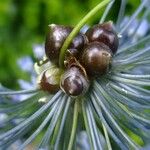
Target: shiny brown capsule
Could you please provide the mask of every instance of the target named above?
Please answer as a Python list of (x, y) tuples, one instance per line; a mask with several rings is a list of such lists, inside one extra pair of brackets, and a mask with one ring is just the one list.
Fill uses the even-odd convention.
[(61, 89), (68, 95), (74, 97), (82, 95), (86, 93), (89, 87), (89, 83), (87, 78), (84, 75), (80, 69), (76, 66), (73, 66), (71, 67), (62, 75), (60, 85)]
[[(52, 62), (58, 65), (59, 59), (60, 50), (64, 42), (67, 37), (71, 32), (73, 28), (69, 26), (57, 25), (53, 24), (49, 26), (49, 31), (46, 37), (45, 47), (45, 51), (46, 55), (50, 60)], [(87, 39), (84, 34), (79, 33), (73, 40), (69, 47), (69, 49), (75, 49), (77, 50), (76, 55), (78, 55), (78, 53), (83, 47), (87, 40)]]
[(112, 54), (110, 48), (103, 43), (97, 42), (94, 42), (90, 43), (86, 46), (84, 50), (81, 58), (81, 62), (83, 66), (86, 70), (88, 75), (93, 76), (97, 76), (105, 74), (109, 69), (112, 56)]
[(38, 83), (40, 87), (40, 89), (43, 89), (41, 90), (46, 91), (53, 94), (57, 92), (60, 88), (59, 85), (61, 73), (59, 69), (58, 68), (54, 69), (56, 68), (52, 68), (47, 70), (46, 70), (40, 75), (38, 79)]
[(96, 25), (91, 28), (88, 29), (86, 33), (87, 39), (88, 37), (89, 42), (95, 42), (93, 41), (101, 42), (108, 46), (111, 50), (113, 54), (115, 54), (118, 48), (119, 40), (118, 42), (118, 37), (116, 33), (113, 28), (113, 25), (111, 21), (101, 24)]

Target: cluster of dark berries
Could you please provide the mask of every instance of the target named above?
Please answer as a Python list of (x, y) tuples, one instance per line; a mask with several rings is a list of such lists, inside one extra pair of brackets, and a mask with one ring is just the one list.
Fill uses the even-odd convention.
[[(41, 81), (41, 88), (48, 91), (52, 93), (58, 91), (59, 87), (60, 88), (69, 95), (74, 96), (78, 96), (84, 94), (88, 90), (89, 86), (89, 80), (94, 79), (92, 78), (98, 77), (104, 74), (109, 70), (112, 57), (116, 52), (118, 48), (118, 37), (116, 33), (113, 28), (112, 22), (108, 22), (96, 25), (88, 29), (85, 34), (79, 33), (76, 36), (72, 41), (67, 50), (65, 56), (64, 64), (65, 66), (65, 70), (60, 79), (59, 84), (54, 84), (52, 72), (51, 74), (46, 76), (44, 71)], [(64, 42), (73, 29), (73, 28), (69, 26), (57, 25), (53, 24), (49, 26), (49, 31), (46, 38), (45, 47), (45, 52), (47, 57), (51, 62), (59, 67), (59, 60), (60, 50)]]

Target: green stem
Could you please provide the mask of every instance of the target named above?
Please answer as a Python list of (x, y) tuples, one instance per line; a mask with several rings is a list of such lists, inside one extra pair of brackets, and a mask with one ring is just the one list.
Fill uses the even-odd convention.
[(64, 61), (65, 53), (68, 47), (73, 39), (78, 33), (80, 30), (87, 22), (88, 21), (96, 14), (99, 10), (110, 2), (110, 0), (105, 0), (101, 2), (88, 13), (75, 27), (69, 35), (65, 41), (60, 51), (59, 62), (60, 67), (63, 67), (64, 65)]
[(85, 108), (86, 106), (84, 101), (82, 101), (82, 109), (84, 121), (85, 127), (89, 138), (91, 150), (94, 150), (94, 147), (91, 135), (89, 124), (87, 117), (86, 111)]
[(0, 95), (13, 95), (22, 94), (26, 94), (35, 93), (39, 91), (39, 89), (32, 89), (30, 90), (26, 90), (14, 91), (8, 90), (10, 91), (0, 91)]
[(61, 122), (61, 116), (63, 115), (61, 115), (58, 120), (56, 126), (54, 130), (53, 139), (52, 137), (51, 145), (54, 146), (55, 142), (56, 141), (59, 130)]
[(68, 145), (68, 149), (66, 150), (72, 150), (73, 145), (76, 134), (77, 125), (78, 121), (79, 105), (79, 101), (77, 98), (75, 101), (74, 108), (74, 112), (73, 121), (71, 135), (70, 140)]
[(107, 130), (104, 124), (102, 123), (104, 134), (105, 136), (108, 149), (108, 150), (112, 150), (112, 149), (109, 137)]

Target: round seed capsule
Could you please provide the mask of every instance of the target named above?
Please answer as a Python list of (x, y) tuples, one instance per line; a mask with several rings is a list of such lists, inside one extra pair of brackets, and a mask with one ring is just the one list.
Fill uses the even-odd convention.
[(103, 43), (97, 42), (91, 42), (93, 43), (89, 43), (85, 48), (82, 55), (81, 59), (81, 63), (86, 70), (88, 75), (93, 76), (97, 76), (105, 74), (109, 69), (110, 64), (112, 56), (111, 50)]
[(82, 73), (82, 72), (78, 67), (74, 66), (72, 67), (67, 70), (66, 71), (62, 76), (61, 79), (60, 86), (63, 91), (70, 96), (74, 97), (82, 95), (86, 93), (89, 87), (89, 83), (87, 79)]
[[(58, 65), (59, 59), (60, 50), (64, 42), (67, 37), (71, 32), (73, 28), (69, 26), (57, 25), (53, 24), (49, 26), (49, 31), (46, 37), (45, 47), (45, 51), (46, 55), (50, 60), (52, 62)], [(69, 47), (71, 49), (77, 49), (79, 51), (82, 49), (87, 40), (86, 39), (85, 35), (84, 35), (80, 33), (73, 39), (73, 40)]]
[(42, 73), (39, 77), (38, 79), (38, 83), (40, 87), (43, 91), (46, 91), (50, 93), (55, 93), (60, 89), (59, 85), (61, 73), (59, 69), (57, 68), (52, 68), (47, 70), (46, 70), (43, 72)]
[(118, 48), (119, 40), (118, 42), (118, 37), (116, 33), (113, 28), (112, 22), (108, 21), (110, 22), (103, 23), (105, 24), (100, 24), (96, 25), (91, 28), (88, 29), (86, 33), (87, 39), (88, 37), (89, 42), (98, 41), (96, 42), (101, 42), (108, 46), (111, 50), (113, 54), (115, 54)]

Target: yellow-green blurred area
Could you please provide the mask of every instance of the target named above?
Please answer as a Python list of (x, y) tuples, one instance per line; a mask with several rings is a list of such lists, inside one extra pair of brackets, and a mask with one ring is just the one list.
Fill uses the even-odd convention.
[[(29, 79), (28, 75), (20, 70), (16, 62), (16, 60), (26, 55), (29, 55), (35, 60), (33, 57), (32, 48), (33, 44), (37, 43), (41, 44), (44, 43), (46, 32), (49, 24), (53, 23), (57, 24), (72, 25), (72, 26), (76, 25), (81, 18), (90, 10), (97, 4), (101, 1), (99, 0), (0, 0), (0, 82), (5, 86), (12, 88), (17, 88), (17, 79), (19, 78), (27, 80)], [(136, 8), (140, 1), (141, 0), (130, 0), (127, 6), (127, 12), (130, 13)], [(116, 18), (120, 4), (120, 0), (116, 0), (115, 5), (112, 9), (109, 18), (112, 19)], [(90, 23), (91, 24), (97, 23), (100, 18), (101, 14), (103, 13), (104, 9), (96, 15)]]

